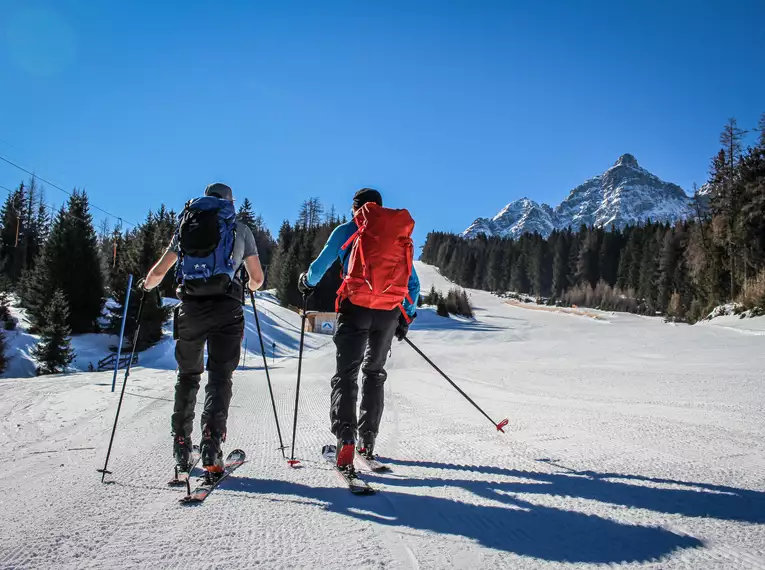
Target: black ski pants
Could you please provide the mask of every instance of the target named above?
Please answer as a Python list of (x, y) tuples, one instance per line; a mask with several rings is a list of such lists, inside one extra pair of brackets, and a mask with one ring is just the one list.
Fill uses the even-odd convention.
[(204, 368), (204, 352), (206, 344), (208, 353), (207, 363), (208, 379), (204, 407), (201, 418), (202, 430), (207, 426), (213, 436), (225, 439), (228, 411), (232, 394), (232, 375), (239, 363), (241, 344), (244, 328), (244, 317), (241, 301), (230, 297), (222, 297), (186, 300), (177, 309), (174, 323), (176, 343), (175, 352), (178, 369), (178, 374), (175, 392), (174, 412), (171, 419), (173, 434), (191, 437), (195, 412), (196, 398)]
[[(354, 305), (345, 299), (340, 307), (334, 340), (336, 347), (336, 373), (332, 379), (331, 407), (330, 414), (332, 432), (339, 438), (355, 440), (356, 432), (362, 439), (368, 434), (377, 436), (384, 405), (384, 384), (388, 375), (384, 368), (401, 311), (397, 308), (389, 311), (370, 309)], [(360, 369), (362, 373), (362, 395), (358, 423), (356, 411), (358, 391), (358, 378)]]

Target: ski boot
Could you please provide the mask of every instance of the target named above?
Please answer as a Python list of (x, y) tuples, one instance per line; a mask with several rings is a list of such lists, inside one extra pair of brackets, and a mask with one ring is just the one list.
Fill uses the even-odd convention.
[(192, 444), (191, 439), (181, 435), (174, 435), (173, 452), (178, 471), (189, 471), (190, 465), (190, 458), (192, 450)]
[(355, 455), (355, 443), (353, 439), (342, 438), (338, 438), (337, 442), (336, 459), (337, 468), (353, 470), (353, 466)]
[(201, 459), (203, 468), (207, 473), (214, 474), (222, 473), (224, 469), (224, 462), (221, 447), (221, 443), (224, 438), (218, 436), (211, 433), (208, 427), (203, 430), (203, 437), (200, 446)]
[(373, 461), (377, 459), (374, 453), (375, 439), (375, 435), (371, 433), (365, 433), (360, 439), (357, 449), (358, 454), (364, 458)]

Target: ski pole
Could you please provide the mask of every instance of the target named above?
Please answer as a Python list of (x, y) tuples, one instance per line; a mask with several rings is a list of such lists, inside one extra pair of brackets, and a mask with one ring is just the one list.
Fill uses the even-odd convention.
[(286, 447), (283, 442), (275, 402), (270, 375), (267, 363), (267, 358), (260, 326), (258, 313), (256, 308), (254, 292), (250, 291), (250, 297), (255, 319), (264, 365), (265, 372), (269, 390), (276, 425), (280, 446), (279, 448), (282, 452), (284, 458), (286, 459), (285, 451)]
[(136, 320), (137, 324), (133, 337), (133, 342), (130, 359), (127, 364), (124, 378), (115, 418), (112, 431), (109, 445), (103, 469), (99, 469), (96, 471), (102, 473), (102, 484), (106, 474), (111, 474), (112, 472), (107, 470), (109, 460), (115, 435), (124, 395), (132, 364), (135, 355), (141, 324), (141, 320), (146, 294), (145, 288), (142, 293)]
[(295, 459), (295, 445), (299, 398), (302, 364), (302, 359), (304, 346), (304, 342), (307, 307), (307, 297), (304, 293), (303, 298), (303, 306), (301, 324), (301, 332), (299, 348), (299, 354), (297, 379), (295, 405), (293, 423), (293, 435), (292, 440), (291, 459), (287, 461), (290, 466), (295, 467), (301, 462)]
[(499, 423), (497, 423), (479, 406), (456, 384), (431, 360), (408, 338), (404, 336), (404, 340), (427, 362), (445, 379), (466, 399), (488, 419), (496, 428), (500, 432), (505, 433), (503, 428), (507, 426), (509, 422), (509, 419), (504, 419)]

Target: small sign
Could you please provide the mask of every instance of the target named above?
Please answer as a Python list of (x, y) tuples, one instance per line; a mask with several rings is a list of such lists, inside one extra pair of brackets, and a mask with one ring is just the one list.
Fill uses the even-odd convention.
[(330, 332), (334, 330), (334, 325), (332, 322), (326, 321), (322, 323), (321, 327), (322, 331), (328, 331)]

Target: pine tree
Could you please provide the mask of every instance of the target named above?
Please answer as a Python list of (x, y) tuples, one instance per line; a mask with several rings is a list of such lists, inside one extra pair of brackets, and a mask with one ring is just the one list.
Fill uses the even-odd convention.
[(736, 119), (732, 117), (725, 126), (720, 136), (720, 141), (722, 148), (712, 165), (713, 189), (712, 203), (718, 214), (724, 218), (726, 230), (724, 238), (727, 247), (728, 267), (730, 286), (729, 299), (734, 299), (736, 291), (738, 249), (741, 241), (738, 232), (738, 220), (742, 198), (741, 194), (742, 188), (737, 182), (738, 166), (742, 157), (742, 140), (746, 132), (738, 127)]
[(270, 264), (267, 270), (267, 277), (271, 287), (278, 288), (281, 277), (283, 263), (286, 259), (294, 234), (292, 226), (285, 220), (282, 224), (278, 236), (278, 241)]
[(620, 255), (622, 247), (622, 235), (613, 225), (610, 230), (602, 234), (602, 242), (599, 254), (599, 268), (600, 278), (612, 287), (616, 285), (620, 260)]
[(527, 273), (527, 261), (525, 252), (521, 251), (515, 263), (512, 265), (510, 279), (510, 290), (520, 293), (529, 293), (529, 281)]
[(552, 295), (555, 299), (560, 297), (569, 284), (568, 275), (569, 243), (570, 233), (569, 229), (561, 232), (556, 241), (552, 272)]
[(38, 374), (53, 374), (65, 372), (75, 358), (75, 354), (71, 347), (69, 336), (71, 332), (67, 323), (69, 319), (69, 309), (66, 297), (61, 289), (56, 289), (47, 306), (45, 314), (45, 325), (42, 329), (41, 339), (31, 352), (32, 356), (39, 362)]
[(588, 283), (593, 289), (599, 280), (599, 258), (600, 248), (598, 242), (598, 236), (596, 230), (588, 229), (583, 232), (581, 238), (577, 263), (576, 277), (577, 283)]
[(21, 183), (17, 189), (9, 194), (0, 212), (0, 265), (2, 272), (13, 284), (17, 284), (25, 273), (34, 267), (47, 233), (47, 212), (45, 208), (43, 190), (33, 176), (27, 184)]
[(53, 225), (36, 269), (26, 275), (24, 286), (30, 289), (22, 294), (25, 306), (29, 309), (33, 325), (40, 331), (45, 322), (45, 305), (56, 289), (61, 289), (66, 297), (69, 308), (69, 324), (74, 334), (97, 331), (103, 305), (103, 279), (99, 257), (97, 238), (92, 222), (87, 195), (75, 190), (69, 200), (66, 208), (60, 210)]
[(660, 234), (661, 227), (657, 228), (648, 224), (645, 228), (646, 234), (646, 238), (643, 249), (641, 261), (639, 267), (638, 292), (639, 297), (645, 300), (647, 310), (650, 314), (656, 311), (656, 287), (658, 272), (658, 259), (661, 246), (660, 242), (662, 233)]
[[(68, 202), (67, 215), (60, 223), (61, 235), (55, 240), (52, 235), (49, 239), (55, 246), (46, 252), (45, 263), (49, 269), (53, 282), (57, 282), (66, 297), (70, 311), (69, 324), (74, 333), (98, 331), (97, 321), (101, 316), (104, 289), (98, 254), (97, 239), (91, 216), (88, 197), (85, 193), (75, 191)], [(58, 252), (56, 246), (60, 247)]]
[(138, 289), (138, 280), (147, 273), (166, 248), (175, 230), (175, 215), (162, 205), (156, 213), (149, 212), (145, 220), (139, 227), (123, 236), (116, 235), (115, 243), (121, 253), (113, 270), (110, 274), (110, 290), (113, 302), (109, 309), (110, 316), (108, 332), (116, 336), (121, 330), (129, 274), (133, 274), (134, 278), (125, 325), (125, 338), (132, 339), (138, 324), (137, 320), (139, 307), (143, 297), (143, 311), (141, 316), (140, 331), (135, 349), (139, 353), (162, 340), (164, 323), (170, 318), (172, 309), (162, 305), (161, 297), (173, 293), (174, 285), (174, 271), (170, 271), (155, 292), (144, 292)]
[(2, 225), (0, 232), (0, 246), (1, 258), (0, 263), (4, 274), (13, 283), (18, 281), (26, 268), (26, 258), (25, 253), (20, 246), (26, 228), (22, 226), (24, 217), (27, 192), (25, 186), (22, 182), (15, 191), (9, 194), (0, 212), (0, 221)]
[(743, 187), (741, 212), (742, 240), (744, 247), (746, 270), (756, 274), (758, 269), (765, 266), (765, 139), (761, 146), (751, 150), (742, 162), (741, 169), (741, 183)]
[(238, 211), (238, 220), (248, 226), (253, 231), (255, 227), (255, 215), (253, 209), (252, 204), (248, 197), (244, 199)]
[(280, 269), (279, 280), (276, 285), (278, 298), (283, 306), (294, 305), (300, 304), (298, 292), (295, 287), (299, 276), (298, 263), (298, 242), (294, 240), (281, 262)]
[(238, 215), (239, 221), (247, 225), (252, 232), (255, 239), (258, 252), (259, 260), (263, 269), (266, 279), (265, 287), (269, 287), (269, 270), (273, 260), (274, 252), (276, 245), (270, 232), (266, 227), (262, 217), (254, 213), (252, 204), (247, 197), (245, 198), (239, 210)]
[[(656, 309), (662, 312), (666, 311), (670, 303), (670, 298), (677, 293), (677, 284), (675, 279), (679, 255), (680, 254), (678, 240), (674, 229), (668, 229), (665, 234), (662, 240), (662, 246), (659, 259), (659, 267), (657, 283), (656, 302)], [(679, 293), (677, 302), (679, 303)]]
[(646, 227), (636, 227), (630, 235), (631, 245), (630, 259), (626, 260), (627, 268), (627, 277), (626, 288), (638, 291), (640, 286), (641, 270), (641, 266), (644, 255), (643, 254), (644, 245), (648, 238)]

